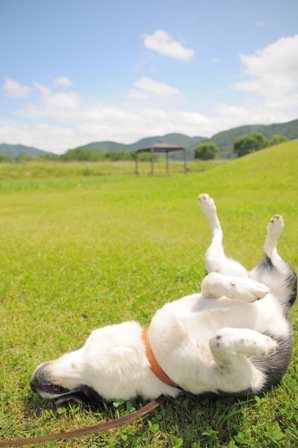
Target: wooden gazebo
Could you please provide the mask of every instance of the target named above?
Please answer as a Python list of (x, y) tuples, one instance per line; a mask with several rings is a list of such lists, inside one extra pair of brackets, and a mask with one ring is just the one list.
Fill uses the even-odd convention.
[(166, 156), (166, 174), (169, 175), (169, 163), (168, 154), (169, 152), (178, 151), (183, 151), (184, 155), (184, 169), (185, 175), (187, 172), (187, 165), (186, 152), (185, 148), (179, 146), (167, 144), (165, 143), (159, 142), (157, 143), (156, 143), (151, 146), (143, 148), (136, 150), (136, 159), (135, 157), (136, 165), (136, 173), (138, 176), (138, 154), (144, 152), (150, 152), (151, 154), (151, 175), (154, 175), (154, 153), (157, 152), (165, 152)]

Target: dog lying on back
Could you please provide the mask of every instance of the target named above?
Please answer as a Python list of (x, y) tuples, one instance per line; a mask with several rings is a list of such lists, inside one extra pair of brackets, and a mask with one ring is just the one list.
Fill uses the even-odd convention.
[(201, 293), (191, 295), (167, 304), (155, 313), (148, 330), (143, 330), (138, 323), (132, 321), (104, 327), (93, 331), (85, 343), (76, 350), (67, 353), (55, 360), (44, 363), (37, 367), (31, 379), (31, 389), (47, 399), (94, 401), (100, 398), (110, 400), (118, 398), (127, 399), (137, 396), (152, 400), (161, 394), (177, 397), (182, 389), (197, 394), (208, 392), (223, 394), (242, 395), (247, 393), (256, 394), (280, 382), (291, 360), (293, 335), (288, 313), (296, 298), (297, 278), (293, 270), (278, 254), (276, 244), (283, 228), (283, 217), (276, 214), (268, 224), (264, 248), (265, 258), (249, 274), (240, 263), (226, 257), (222, 244), (223, 235), (213, 199), (206, 194), (200, 194), (199, 203), (209, 223), (212, 235), (212, 242), (206, 253), (206, 266), (208, 274), (201, 284)]

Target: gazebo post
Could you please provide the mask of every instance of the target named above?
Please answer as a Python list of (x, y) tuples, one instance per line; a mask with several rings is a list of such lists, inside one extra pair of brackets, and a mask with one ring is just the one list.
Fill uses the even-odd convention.
[(187, 166), (186, 155), (186, 151), (183, 147), (184, 157), (184, 171), (186, 175), (187, 173)]
[(168, 151), (166, 151), (166, 171), (167, 177), (169, 174), (169, 164), (168, 155)]
[(138, 152), (136, 151), (135, 155), (136, 169), (136, 175), (140, 174), (138, 172)]
[(160, 152), (165, 152), (166, 154), (166, 175), (169, 176), (169, 157), (168, 153), (174, 151), (183, 150), (184, 152), (184, 170), (185, 174), (187, 173), (187, 169), (186, 162), (187, 164), (186, 156), (186, 152), (185, 148), (175, 145), (166, 144), (161, 142), (157, 142), (159, 143), (153, 144), (153, 145), (136, 150), (136, 175), (140, 174), (139, 173), (138, 166), (138, 153), (141, 152), (151, 153), (151, 175), (154, 176), (154, 161), (155, 151), (159, 153)]
[(153, 177), (154, 173), (154, 149), (155, 148), (151, 147), (151, 174)]

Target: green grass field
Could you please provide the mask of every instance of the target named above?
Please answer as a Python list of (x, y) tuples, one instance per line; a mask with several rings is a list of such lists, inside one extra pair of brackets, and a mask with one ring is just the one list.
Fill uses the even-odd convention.
[[(284, 214), (285, 227), (279, 246), (280, 253), (298, 272), (298, 139), (230, 162), (190, 165), (190, 174), (184, 175), (178, 165), (171, 164), (171, 177), (162, 176), (164, 165), (160, 162), (157, 177), (148, 176), (149, 164), (145, 165), (139, 178), (133, 175), (134, 164), (93, 164), (65, 164), (61, 167), (53, 164), (0, 165), (0, 234), (1, 246), (0, 269), (0, 355), (0, 439), (21, 438), (63, 431), (91, 425), (129, 413), (143, 404), (139, 399), (100, 408), (94, 412), (74, 404), (56, 409), (51, 402), (43, 400), (31, 392), (29, 385), (30, 375), (39, 363), (52, 359), (82, 343), (93, 328), (134, 318), (147, 327), (156, 309), (167, 302), (197, 291), (205, 274), (204, 254), (211, 240), (208, 225), (197, 204), (198, 193), (207, 192), (215, 198), (225, 236), (224, 243), (227, 254), (241, 261), (250, 269), (261, 259), (267, 222), (274, 213)], [(292, 363), (280, 386), (262, 396), (239, 400), (231, 398), (210, 399), (186, 394), (175, 400), (171, 400), (148, 416), (129, 425), (99, 435), (59, 442), (56, 446), (71, 447), (243, 447), (292, 447), (298, 445), (298, 386), (298, 349), (296, 337)], [(297, 333), (298, 317), (297, 306), (290, 313)], [(55, 446), (53, 442), (39, 446)]]

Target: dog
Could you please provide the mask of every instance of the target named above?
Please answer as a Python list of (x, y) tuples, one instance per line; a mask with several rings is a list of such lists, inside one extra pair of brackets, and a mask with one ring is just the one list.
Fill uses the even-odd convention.
[(258, 394), (280, 382), (290, 362), (293, 342), (293, 330), (287, 315), (297, 296), (297, 277), (293, 270), (278, 254), (276, 244), (284, 225), (282, 215), (276, 215), (269, 221), (264, 247), (265, 257), (250, 273), (238, 262), (225, 256), (222, 242), (223, 234), (213, 199), (207, 194), (200, 194), (199, 204), (209, 223), (212, 235), (212, 242), (206, 253), (206, 264), (207, 274), (201, 285), (201, 293), (194, 294), (166, 304), (154, 315), (148, 329), (143, 330), (137, 322), (131, 321), (96, 329), (79, 348), (63, 355), (57, 359), (42, 364), (35, 369), (30, 382), (32, 390), (46, 399), (67, 400), (86, 402), (101, 400), (109, 401), (119, 398), (127, 400), (137, 396), (152, 400), (161, 394), (176, 397), (184, 390), (194, 394), (209, 393), (235, 395)]

